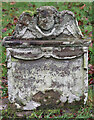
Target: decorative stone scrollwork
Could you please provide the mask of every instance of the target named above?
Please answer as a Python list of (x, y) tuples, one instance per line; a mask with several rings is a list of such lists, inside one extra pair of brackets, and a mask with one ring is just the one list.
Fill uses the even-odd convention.
[(9, 49), (10, 54), (14, 57), (18, 59), (28, 60), (32, 60), (39, 59), (43, 57), (47, 58), (52, 57), (58, 59), (70, 59), (75, 58), (81, 56), (82, 56), (83, 52), (82, 48), (78, 48), (77, 46), (77, 48), (71, 47), (63, 48), (65, 47), (61, 48), (63, 47), (43, 47), (35, 48), (37, 47), (34, 47), (30, 48), (23, 48), (25, 49), (21, 48), (17, 49), (18, 48), (12, 49), (13, 48)]

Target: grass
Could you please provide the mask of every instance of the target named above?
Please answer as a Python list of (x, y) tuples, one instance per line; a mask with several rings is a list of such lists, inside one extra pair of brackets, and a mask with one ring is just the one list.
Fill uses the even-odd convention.
[[(77, 19), (80, 24), (79, 26), (85, 37), (92, 37), (92, 34), (89, 32), (92, 32), (92, 3), (82, 3), (84, 2), (79, 3), (75, 3), (51, 2), (37, 2), (25, 2), (21, 3), (19, 2), (12, 5), (9, 3), (3, 2), (2, 5), (2, 29), (6, 28), (6, 31), (2, 33), (2, 38), (4, 38), (6, 36), (12, 35), (12, 33), (15, 28), (16, 24), (14, 21), (15, 17), (16, 18), (18, 19), (19, 17), (23, 12), (24, 11), (28, 10), (31, 11), (35, 11), (36, 9), (37, 8), (41, 6), (47, 5), (52, 6), (54, 6), (59, 10), (57, 11), (68, 10), (73, 11)], [(90, 118), (93, 118), (94, 117), (92, 112), (93, 110), (93, 105), (92, 101), (93, 101), (94, 90), (90, 88), (89, 91), (89, 95), (88, 99), (87, 106), (85, 104), (84, 108), (82, 105), (79, 110), (78, 108), (77, 111), (74, 110), (76, 109), (72, 109), (67, 113), (66, 114), (66, 110), (61, 109), (47, 110), (36, 110), (32, 111), (31, 115), (27, 116), (24, 116), (24, 119), (39, 118), (43, 118), (43, 117), (47, 119), (52, 117), (55, 118), (73, 118), (84, 118), (84, 119), (92, 117)], [(0, 60), (2, 57), (2, 63), (0, 66), (2, 69), (2, 76), (1, 76), (4, 80), (7, 79), (7, 75), (6, 62), (6, 49), (0, 45), (0, 51), (1, 55)], [(6, 119), (10, 117), (11, 117), (14, 119), (16, 119), (17, 115), (16, 116), (16, 111), (15, 109), (11, 109), (10, 105), (7, 110), (2, 110), (2, 118), (4, 118), (5, 116)], [(7, 96), (7, 87), (5, 83), (1, 83), (1, 81), (0, 81), (2, 89), (2, 97)], [(84, 4), (87, 5), (83, 8), (85, 9), (81, 9), (81, 8)], [(91, 64), (92, 64), (92, 60), (88, 62)], [(76, 112), (76, 114), (74, 113)], [(92, 57), (92, 54), (91, 55)]]
[[(72, 107), (71, 109), (67, 108), (50, 109), (46, 109), (42, 110), (43, 109), (39, 110), (35, 110), (31, 111), (31, 115), (23, 115), (23, 117), (18, 117), (17, 114), (15, 113), (20, 112), (20, 113), (22, 112), (19, 108), (19, 110), (14, 109), (16, 108), (11, 107), (11, 105), (9, 104), (7, 109), (6, 110), (2, 110), (2, 118), (4, 118), (6, 120), (11, 118), (11, 117), (16, 120), (18, 118), (20, 119), (21, 118), (28, 120), (35, 118), (38, 119), (43, 118), (47, 119), (52, 118), (56, 118), (54, 119), (58, 118), (65, 119), (63, 118), (68, 119), (86, 119), (90, 118), (93, 119), (94, 117), (93, 113), (94, 111), (94, 107), (93, 109), (94, 105), (92, 104), (88, 104), (87, 102), (87, 104), (83, 106), (81, 105), (77, 105)], [(90, 86), (89, 88), (89, 96), (93, 96), (92, 95), (94, 92), (94, 90), (93, 92)], [(89, 102), (89, 101), (90, 100), (86, 101)]]

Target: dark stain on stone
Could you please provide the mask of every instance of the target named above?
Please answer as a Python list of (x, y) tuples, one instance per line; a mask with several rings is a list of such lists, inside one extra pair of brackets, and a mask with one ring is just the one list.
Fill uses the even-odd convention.
[(68, 68), (70, 67), (65, 67), (64, 70), (66, 75), (69, 75), (70, 73), (69, 69)]
[(79, 69), (80, 67), (81, 66), (76, 66), (74, 67), (73, 67), (72, 71), (75, 71)]
[(28, 85), (25, 81), (24, 83), (24, 87), (27, 88), (28, 88)]
[(45, 97), (44, 98), (45, 95), (40, 91), (38, 92), (34, 95), (33, 94), (32, 100), (36, 101), (37, 102), (42, 102)]
[(61, 77), (63, 77), (67, 75), (69, 76), (70, 74), (70, 70), (69, 72), (68, 68), (64, 68), (64, 70), (62, 70), (61, 75), (60, 73)]
[(37, 110), (44, 110), (49, 109), (53, 109), (58, 108), (56, 109), (60, 108), (67, 109), (71, 109), (75, 110), (76, 109), (81, 109), (79, 108), (84, 107), (84, 100), (85, 96), (81, 96), (81, 97), (80, 101), (76, 101), (76, 99), (74, 102), (70, 103), (68, 103), (68, 99), (65, 103), (59, 102), (59, 104), (57, 105), (51, 104), (45, 105), (47, 104), (44, 104), (38, 107)]
[(60, 97), (60, 95), (58, 91), (54, 91), (52, 88), (51, 90), (47, 90), (45, 91), (45, 95), (50, 96), (53, 98), (55, 98), (55, 99)]
[(76, 101), (76, 99), (74, 102), (70, 103), (68, 103), (68, 101), (65, 102), (63, 108), (67, 108), (70, 109), (74, 108), (74, 110), (76, 106), (79, 105), (78, 107), (83, 106), (84, 106), (84, 100), (85, 96), (84, 95), (80, 97), (80, 101)]
[(76, 84), (76, 78), (74, 78), (74, 87)]
[[(52, 81), (51, 87), (55, 87), (56, 85), (57, 88), (64, 87), (64, 84), (59, 84), (61, 83), (54, 81), (56, 82)], [(63, 80), (63, 79), (62, 78), (62, 80)]]
[(73, 50), (72, 50), (68, 47), (64, 48), (66, 49), (61, 49), (61, 51), (55, 50), (53, 51), (53, 55), (54, 54), (60, 57), (69, 57), (82, 55), (83, 53), (82, 49), (76, 48)]
[(58, 91), (54, 91), (53, 89), (49, 90), (46, 90), (45, 93), (43, 93), (40, 91), (33, 96), (32, 99), (33, 100), (36, 102), (40, 102), (42, 106), (43, 105), (57, 105), (61, 103), (59, 99), (60, 99), (60, 93)]
[(68, 90), (70, 87), (70, 83), (68, 83)]
[(23, 57), (26, 58), (35, 58), (39, 56), (39, 54), (41, 54), (38, 50), (38, 53), (32, 54), (32, 52), (26, 52), (28, 53), (21, 52), (11, 51), (11, 56), (15, 58), (17, 58), (14, 56), (19, 56), (17, 57), (21, 56), (20, 57), (19, 59), (23, 59)]
[(30, 85), (32, 91), (36, 90), (37, 87), (34, 85), (32, 86)]
[(51, 87), (53, 87), (57, 86), (58, 83), (53, 81), (52, 82)]

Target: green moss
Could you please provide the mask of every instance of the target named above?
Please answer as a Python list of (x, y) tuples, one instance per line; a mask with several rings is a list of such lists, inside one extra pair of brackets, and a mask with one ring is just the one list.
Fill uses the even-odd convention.
[(13, 57), (11, 57), (11, 61), (14, 62), (14, 61), (18, 61), (18, 59)]
[(24, 12), (30, 14), (32, 17), (35, 13), (36, 15), (36, 10), (32, 11), (26, 10), (22, 12)]

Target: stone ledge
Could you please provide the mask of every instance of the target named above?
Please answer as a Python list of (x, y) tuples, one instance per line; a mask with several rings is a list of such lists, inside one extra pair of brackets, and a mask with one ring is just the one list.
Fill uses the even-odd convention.
[(27, 47), (25, 48), (30, 47), (32, 47), (32, 45), (35, 46), (77, 46), (75, 47), (80, 46), (89, 46), (89, 45), (91, 42), (91, 38), (82, 39), (74, 38), (76, 39), (72, 38), (67, 38), (57, 39), (53, 40), (55, 39), (49, 40), (45, 40), (47, 39), (43, 40), (39, 39), (35, 40), (31, 39), (12, 39), (12, 37), (5, 37), (2, 43), (3, 46), (8, 47)]

